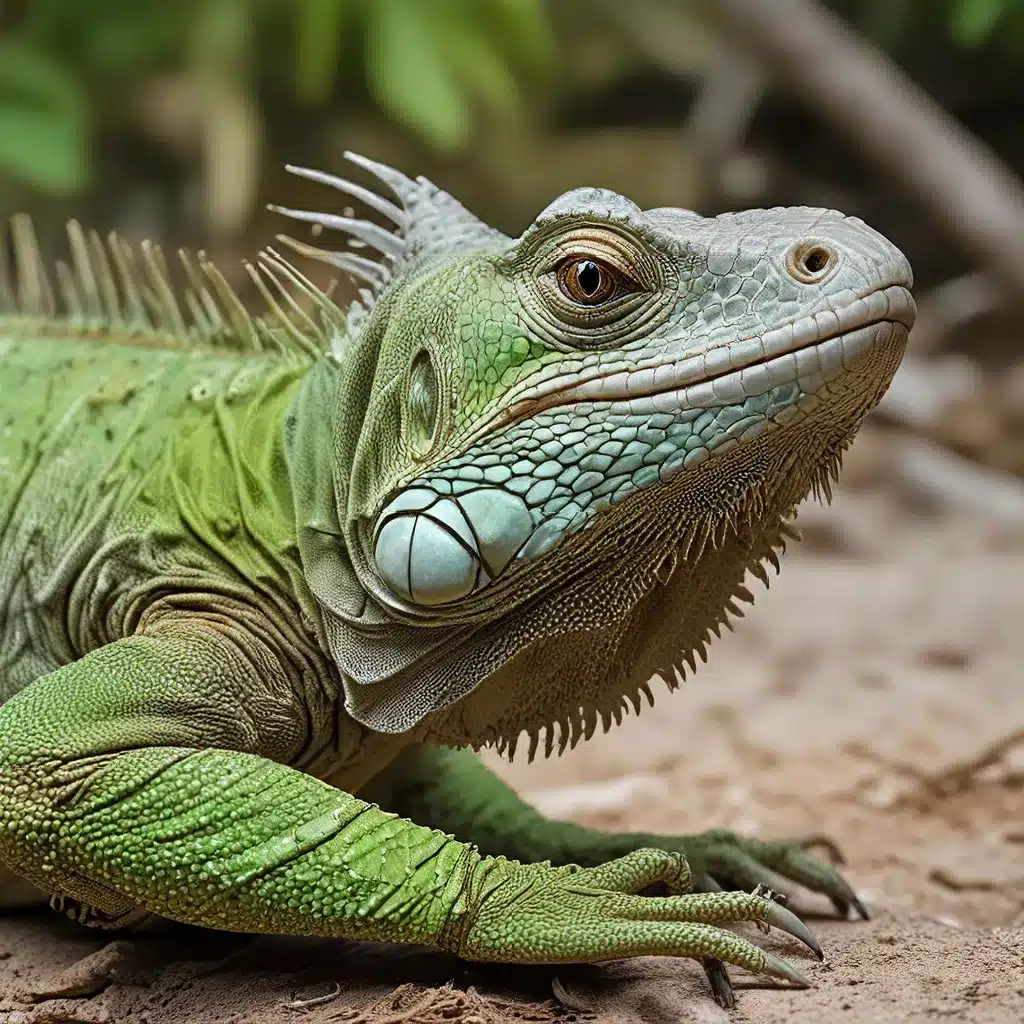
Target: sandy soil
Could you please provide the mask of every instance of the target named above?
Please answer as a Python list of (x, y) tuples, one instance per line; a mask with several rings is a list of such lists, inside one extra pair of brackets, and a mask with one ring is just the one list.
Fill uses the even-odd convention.
[[(804, 968), (816, 986), (808, 991), (788, 991), (732, 971), (739, 1004), (729, 1014), (713, 1004), (696, 964), (654, 959), (582, 969), (484, 969), (424, 952), (330, 942), (230, 936), (164, 925), (125, 940), (82, 929), (47, 910), (0, 920), (0, 1024), (57, 1022), (284, 1021), (548, 1021), (556, 1018), (631, 1021), (887, 1021), (1020, 1022), (1024, 1010), (1024, 526), (920, 506), (880, 471), (883, 438), (869, 436), (856, 454), (835, 506), (801, 517), (808, 540), (786, 557), (782, 574), (737, 630), (714, 647), (709, 664), (680, 693), (557, 761), (494, 765), (547, 812), (610, 827), (689, 832), (720, 826), (771, 837), (826, 832), (846, 852), (848, 876), (874, 914), (870, 923), (837, 922), (811, 896), (801, 900), (828, 955), (820, 965), (783, 936), (763, 940)], [(77, 998), (46, 998), (75, 984), (87, 993)]]

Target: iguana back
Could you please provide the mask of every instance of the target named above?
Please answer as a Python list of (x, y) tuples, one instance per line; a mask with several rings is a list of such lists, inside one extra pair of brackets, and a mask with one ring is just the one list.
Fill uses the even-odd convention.
[[(281, 372), (277, 367), (242, 357), (105, 343), (103, 339), (4, 338), (0, 321), (0, 370), (4, 383), (0, 447), (0, 695), (4, 700), (39, 676), (77, 658), (117, 634), (119, 625), (108, 617), (117, 595), (155, 574), (158, 565), (144, 566), (145, 552), (169, 543), (173, 534), (173, 506), (159, 504), (174, 495), (160, 480), (161, 471), (197, 430), (210, 435), (212, 395), (230, 393), (239, 381)], [(89, 566), (103, 549), (111, 554), (105, 566), (107, 593), (99, 592)]]
[[(198, 316), (182, 313), (158, 250), (146, 247), (145, 273), (136, 269), (132, 251), (114, 236), (106, 244), (72, 226), (69, 231), (76, 263), (60, 271), (61, 294), (54, 298), (27, 220), (14, 220), (17, 266), (5, 281), (7, 311), (0, 315), (0, 375), (3, 381), (0, 442), (0, 700), (5, 700), (36, 678), (134, 629), (132, 605), (140, 592), (182, 586), (182, 563), (249, 583), (289, 591), (288, 550), (295, 550), (291, 511), (283, 479), (283, 465), (273, 462), (280, 425), (296, 384), (312, 363), (309, 350), (234, 306), (235, 323), (213, 321), (220, 307), (211, 286), (231, 295), (213, 268), (186, 255), (186, 266), (197, 276)], [(256, 505), (271, 503), (261, 514), (246, 516), (241, 501), (247, 492)], [(245, 473), (247, 458), (263, 459), (262, 477)]]

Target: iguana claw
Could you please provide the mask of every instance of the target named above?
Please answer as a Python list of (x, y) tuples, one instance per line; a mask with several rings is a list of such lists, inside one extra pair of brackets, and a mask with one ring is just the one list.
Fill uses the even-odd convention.
[(870, 914), (863, 902), (858, 897), (854, 896), (851, 905), (859, 917), (865, 921), (870, 920)]
[(766, 951), (763, 951), (765, 960), (760, 972), (775, 977), (788, 981), (802, 988), (811, 988), (811, 982), (805, 975), (786, 961)]
[(725, 1009), (731, 1009), (735, 1007), (736, 1000), (734, 991), (724, 963), (716, 958), (703, 958), (701, 962), (715, 1001), (720, 1006)]
[(826, 863), (805, 851), (807, 846), (823, 845), (833, 857), (838, 851), (834, 844), (816, 836), (806, 840), (768, 842), (739, 836), (726, 830), (715, 830), (686, 837), (645, 837), (645, 841), (670, 849), (682, 848), (691, 866), (695, 891), (716, 891), (721, 888), (759, 891), (757, 887), (768, 887), (776, 900), (789, 898), (787, 882), (795, 883), (827, 897), (841, 917), (847, 918), (851, 906), (861, 918), (868, 919), (868, 912), (854, 891), (832, 864)]
[(769, 898), (769, 905), (765, 912), (765, 919), (766, 923), (788, 933), (803, 943), (814, 952), (819, 961), (824, 961), (824, 953), (820, 945), (814, 936), (804, 923), (793, 913)]

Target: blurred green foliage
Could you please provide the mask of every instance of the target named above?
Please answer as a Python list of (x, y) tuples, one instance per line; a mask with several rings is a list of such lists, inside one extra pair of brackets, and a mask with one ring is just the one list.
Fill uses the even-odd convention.
[(29, 182), (47, 190), (59, 192), (73, 190), (81, 186), (85, 180), (88, 116), (88, 104), (77, 79), (66, 71), (58, 61), (16, 39), (0, 37), (0, 173)]
[(968, 50), (999, 43), (1004, 57), (1019, 62), (1024, 56), (1024, 0), (848, 0), (834, 5), (884, 46), (898, 54), (908, 46), (926, 44), (947, 37), (955, 46)]
[(12, 31), (0, 38), (0, 175), (55, 193), (75, 192), (87, 183), (90, 169), (89, 140), (99, 111), (118, 111), (151, 76), (177, 71), (233, 76), (238, 89), (254, 91), (264, 84), (283, 85), (296, 101), (312, 105), (326, 103), (339, 81), (361, 79), (384, 112), (441, 150), (464, 146), (470, 131), (470, 111), (478, 107), (505, 114), (514, 111), (519, 101), (518, 81), (544, 67), (554, 48), (542, 0), (174, 0), (31, 0)]
[[(469, 142), (472, 112), (508, 117), (520, 108), (523, 84), (553, 64), (555, 45), (549, 20), (559, 0), (20, 0), (20, 16), (7, 19), (7, 33), (0, 35), (0, 177), (53, 193), (75, 193), (87, 184), (91, 167), (90, 144), (97, 126), (126, 114), (149, 83), (166, 75), (190, 76), (204, 105), (237, 111), (247, 103), (258, 121), (260, 98), (272, 92), (311, 107), (341, 106), (353, 90), (369, 98), (389, 117), (441, 151), (455, 151)], [(980, 50), (1011, 72), (1024, 62), (1024, 0), (829, 0), (829, 5), (910, 67)], [(600, 4), (577, 6), (600, 25)], [(606, 30), (612, 47), (620, 45), (610, 18)], [(10, 9), (15, 0), (0, 0), (0, 19)]]
[(1020, 0), (957, 0), (953, 7), (951, 27), (955, 41), (962, 45), (970, 47), (979, 46), (988, 40), (1006, 17), (1014, 14), (1021, 15), (1024, 5)]

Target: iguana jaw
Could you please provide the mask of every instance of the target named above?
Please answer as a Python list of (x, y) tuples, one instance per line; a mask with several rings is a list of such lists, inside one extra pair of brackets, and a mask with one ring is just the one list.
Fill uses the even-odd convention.
[[(576, 381), (551, 380), (517, 398), (512, 406), (479, 428), (469, 442), (550, 409), (584, 402), (635, 402), (635, 412), (666, 412), (722, 405), (733, 397), (740, 400), (755, 392), (749, 371), (759, 367), (758, 381), (785, 384), (819, 371), (820, 363), (840, 360), (845, 369), (869, 348), (878, 333), (873, 329), (887, 324), (910, 331), (916, 315), (916, 305), (907, 287), (894, 284), (857, 298), (834, 312), (819, 313), (686, 356), (645, 365), (641, 368), (589, 375)], [(650, 401), (649, 409), (644, 407), (644, 398)]]
[[(803, 413), (776, 429), (746, 440), (666, 484), (637, 493), (541, 561), (536, 570), (547, 578), (549, 589), (531, 604), (505, 611), (513, 603), (500, 587), (492, 588), (499, 620), (473, 636), (477, 651), (489, 640), (499, 647), (504, 634), (534, 635), (455, 708), (443, 709), (427, 723), (424, 737), (454, 745), (490, 746), (511, 759), (519, 746), (529, 756), (558, 754), (655, 701), (655, 682), (674, 691), (707, 657), (707, 645), (743, 613), (742, 604), (752, 602), (755, 578), (766, 586), (788, 539), (800, 537), (790, 526), (797, 505), (811, 493), (826, 501), (839, 472), (842, 452), (852, 440), (865, 414), (885, 391), (902, 354), (908, 331), (903, 323), (881, 323), (860, 330), (875, 339), (854, 372), (859, 381), (837, 392), (837, 404), (818, 394)], [(509, 575), (508, 584), (532, 579), (530, 571)]]

